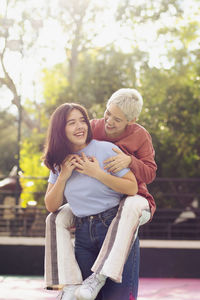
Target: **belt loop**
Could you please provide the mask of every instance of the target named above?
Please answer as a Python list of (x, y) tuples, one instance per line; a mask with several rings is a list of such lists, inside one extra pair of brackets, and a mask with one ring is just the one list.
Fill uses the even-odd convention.
[(98, 216), (101, 222), (102, 221), (103, 223), (102, 213), (99, 213)]
[(78, 217), (76, 217), (76, 221), (75, 222), (79, 224), (82, 224), (82, 218)]

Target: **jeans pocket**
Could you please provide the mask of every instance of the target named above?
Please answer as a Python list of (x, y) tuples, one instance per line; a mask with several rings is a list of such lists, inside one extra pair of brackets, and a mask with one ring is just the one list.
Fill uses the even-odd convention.
[(116, 208), (113, 208), (106, 212), (102, 214), (100, 218), (101, 220), (101, 221), (105, 227), (109, 227), (112, 221), (116, 215), (118, 210), (118, 207), (114, 207)]

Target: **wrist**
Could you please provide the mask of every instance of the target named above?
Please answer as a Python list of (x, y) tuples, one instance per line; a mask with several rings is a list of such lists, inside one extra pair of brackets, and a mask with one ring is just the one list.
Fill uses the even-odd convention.
[(68, 178), (66, 175), (60, 173), (58, 177), (59, 182), (64, 183), (65, 183)]
[(95, 173), (93, 174), (95, 174), (94, 177), (96, 179), (100, 181), (101, 181), (102, 177), (105, 175), (105, 171), (104, 171), (101, 169), (97, 169)]

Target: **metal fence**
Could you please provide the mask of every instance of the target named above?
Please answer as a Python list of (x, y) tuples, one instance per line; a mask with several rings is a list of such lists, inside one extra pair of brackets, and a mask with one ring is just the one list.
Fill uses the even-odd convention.
[(10, 206), (0, 205), (0, 236), (12, 236), (20, 237), (18, 236), (29, 237), (45, 237), (45, 220), (48, 213), (44, 207), (32, 207), (22, 208), (19, 206)]
[(157, 209), (157, 210), (152, 221), (139, 228), (139, 234), (140, 238), (145, 239), (149, 239), (172, 240), (200, 240), (200, 209), (192, 209), (188, 208), (184, 210), (182, 209)]
[[(192, 211), (186, 210), (184, 211), (180, 209), (157, 209), (154, 217), (152, 221), (140, 227), (139, 234), (140, 238), (145, 239), (185, 240), (200, 240), (200, 209)], [(10, 236), (37, 237), (45, 237), (45, 219), (48, 213), (44, 207), (22, 208), (18, 206), (13, 207), (0, 205), (0, 236)]]
[[(199, 203), (200, 195), (199, 188), (200, 178), (192, 179), (166, 178), (158, 178), (154, 183), (150, 185), (150, 190), (161, 207), (173, 203), (177, 203), (177, 208), (158, 208), (151, 223), (146, 224), (140, 228), (139, 233), (140, 238), (145, 239), (189, 240), (200, 240), (200, 214)], [(36, 237), (44, 237), (45, 233), (45, 220), (48, 213), (44, 206), (31, 206), (24, 208), (16, 205), (15, 195), (7, 191), (0, 191), (1, 204), (0, 205), (0, 236), (13, 236)]]

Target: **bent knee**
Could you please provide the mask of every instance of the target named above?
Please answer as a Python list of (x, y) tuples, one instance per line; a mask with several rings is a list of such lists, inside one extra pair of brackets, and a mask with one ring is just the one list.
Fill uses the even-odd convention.
[(139, 195), (135, 195), (137, 196), (131, 196), (127, 197), (124, 203), (123, 210), (127, 210), (131, 212), (136, 212), (140, 214), (138, 215), (141, 215), (143, 210), (147, 210), (149, 209), (149, 205), (147, 199)]
[(66, 205), (62, 207), (58, 213), (57, 211), (57, 216), (55, 220), (56, 226), (65, 226), (63, 227), (68, 228), (74, 225), (74, 216), (69, 205)]
[(46, 218), (46, 224), (47, 226), (51, 224), (52, 223), (57, 225), (55, 226), (58, 226), (68, 228), (74, 225), (74, 216), (69, 206), (70, 205), (65, 205), (62, 207), (57, 211), (53, 213), (50, 213)]

